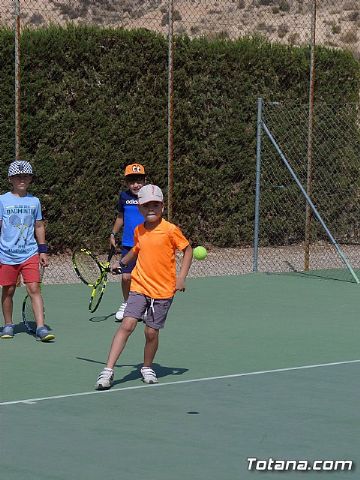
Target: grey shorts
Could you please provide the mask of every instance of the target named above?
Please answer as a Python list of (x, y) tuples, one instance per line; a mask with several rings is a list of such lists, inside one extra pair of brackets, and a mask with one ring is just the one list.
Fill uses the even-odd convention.
[(124, 317), (132, 317), (136, 319), (141, 319), (146, 312), (146, 317), (143, 322), (148, 326), (155, 329), (160, 329), (164, 327), (168, 312), (173, 300), (173, 297), (166, 299), (153, 299), (142, 294), (130, 292), (129, 295), (124, 313)]

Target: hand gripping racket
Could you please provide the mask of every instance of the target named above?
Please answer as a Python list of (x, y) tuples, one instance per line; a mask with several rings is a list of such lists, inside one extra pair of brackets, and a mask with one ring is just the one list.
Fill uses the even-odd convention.
[(110, 262), (115, 252), (115, 248), (111, 246), (106, 262), (100, 262), (93, 253), (85, 248), (81, 248), (73, 252), (72, 259), (73, 267), (80, 280), (92, 289), (89, 304), (89, 309), (93, 314), (97, 309), (102, 299), (107, 283), (107, 276), (110, 270)]

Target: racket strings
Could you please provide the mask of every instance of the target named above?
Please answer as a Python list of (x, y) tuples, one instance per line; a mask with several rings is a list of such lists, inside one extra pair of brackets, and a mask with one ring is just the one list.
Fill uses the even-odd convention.
[(32, 306), (31, 297), (29, 296), (27, 296), (25, 304), (24, 313), (26, 322), (31, 323), (35, 323), (35, 318)]
[(85, 248), (78, 249), (73, 254), (72, 258), (73, 266), (77, 275), (83, 283), (87, 284), (92, 290), (89, 305), (89, 310), (93, 313), (98, 307), (101, 301), (107, 282), (107, 275), (110, 270), (110, 263), (111, 259), (115, 253), (115, 248), (112, 246), (105, 261), (98, 260), (90, 251)]
[(95, 290), (95, 297), (98, 297), (101, 293), (103, 289), (104, 286), (104, 282), (102, 278), (101, 281), (96, 285)]
[(86, 283), (90, 284), (94, 284), (99, 278), (101, 274), (100, 268), (96, 261), (88, 254), (81, 251), (77, 251), (74, 255), (74, 263), (80, 275)]

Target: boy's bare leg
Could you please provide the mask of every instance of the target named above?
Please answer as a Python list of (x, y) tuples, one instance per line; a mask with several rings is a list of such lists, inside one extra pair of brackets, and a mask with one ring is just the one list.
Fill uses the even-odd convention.
[(145, 330), (144, 330), (146, 341), (144, 349), (144, 367), (151, 367), (156, 353), (158, 349), (159, 341), (159, 330), (145, 325)]
[(11, 325), (12, 323), (13, 305), (13, 298), (16, 288), (15, 284), (10, 286), (3, 286), (2, 289), (2, 308), (4, 319), (4, 323), (7, 325)]
[(121, 325), (118, 329), (113, 338), (108, 357), (107, 368), (113, 369), (126, 344), (129, 337), (136, 327), (138, 322), (137, 319), (130, 317), (125, 317), (123, 320)]
[(122, 291), (124, 302), (125, 302), (128, 300), (130, 288), (131, 278), (131, 274), (129, 273), (123, 273), (122, 276), (121, 283)]
[(38, 328), (44, 326), (44, 310), (43, 299), (41, 295), (40, 286), (36, 281), (31, 283), (27, 283), (26, 286), (29, 295), (31, 299), (35, 320)]

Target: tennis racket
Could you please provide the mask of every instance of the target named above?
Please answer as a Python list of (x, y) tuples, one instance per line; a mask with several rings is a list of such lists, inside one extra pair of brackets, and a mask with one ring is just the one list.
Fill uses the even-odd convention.
[[(22, 319), (25, 326), (28, 332), (35, 335), (37, 326), (32, 306), (31, 297), (27, 294), (23, 300), (22, 309)], [(39, 268), (40, 272), (40, 289), (43, 278), (45, 269), (41, 264)]]
[(85, 248), (81, 248), (73, 252), (72, 259), (73, 267), (80, 280), (92, 289), (89, 304), (89, 309), (93, 314), (97, 309), (102, 299), (107, 283), (107, 276), (110, 270), (110, 262), (115, 252), (115, 248), (111, 246), (106, 262), (100, 262), (94, 254)]

